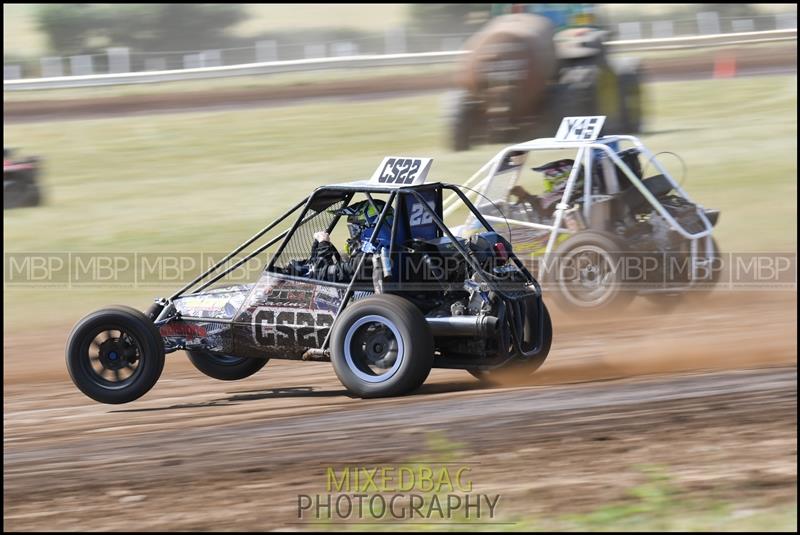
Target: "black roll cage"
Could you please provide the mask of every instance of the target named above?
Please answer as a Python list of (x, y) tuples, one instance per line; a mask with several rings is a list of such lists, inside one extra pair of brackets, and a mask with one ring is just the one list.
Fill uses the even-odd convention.
[[(492, 277), (488, 276), (474, 257), (474, 253), (463, 245), (446, 226), (439, 214), (442, 210), (442, 194), (445, 189), (456, 194), (488, 232), (495, 232), (493, 228), (457, 185), (439, 182), (414, 186), (396, 187), (375, 186), (367, 183), (358, 183), (324, 186), (320, 187), (240, 245), (222, 259), (170, 296), (163, 304), (187, 294), (198, 294), (268, 248), (283, 240), (265, 268), (269, 272), (273, 272), (275, 263), (300, 225), (316, 216), (319, 210), (309, 217), (307, 215), (315, 201), (324, 196), (334, 194), (343, 194), (333, 199), (344, 201), (344, 206), (348, 205), (356, 193), (364, 193), (374, 206), (371, 194), (376, 193), (389, 195), (376, 223), (369, 244), (374, 246), (391, 208), (397, 214), (403, 214), (401, 204), (404, 195), (411, 195), (431, 218), (443, 236), (447, 236), (460, 254), (469, 264), (491, 291), (503, 298), (504, 310), (510, 308), (512, 316), (523, 298), (511, 296)], [(539, 327), (536, 347), (523, 351), (522, 337), (517, 328), (510, 329), (517, 352), (524, 357), (535, 355), (540, 351), (543, 329), (543, 304), (541, 298), (541, 287), (514, 252), (510, 249), (509, 258), (533, 288), (533, 294), (526, 297), (535, 297), (538, 310)], [(225, 264), (283, 222), (300, 208), (300, 214), (290, 228), (281, 232), (208, 280), (200, 283), (222, 268)], [(341, 304), (334, 317), (334, 324), (353, 296), (356, 277), (352, 277), (348, 285)], [(390, 252), (395, 252), (399, 217), (392, 217)], [(419, 192), (430, 190), (436, 191), (436, 209), (432, 208)], [(338, 213), (325, 230), (330, 233), (342, 216)], [(359, 273), (367, 255), (361, 255), (354, 273)], [(329, 346), (330, 330), (319, 350), (323, 351)], [(321, 285), (326, 281), (315, 281)]]

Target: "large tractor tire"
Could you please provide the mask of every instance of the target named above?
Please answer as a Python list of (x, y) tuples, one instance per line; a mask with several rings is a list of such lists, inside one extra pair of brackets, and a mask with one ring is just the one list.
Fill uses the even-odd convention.
[(642, 132), (644, 112), (643, 107), (643, 93), (642, 86), (643, 80), (642, 67), (638, 60), (630, 58), (625, 58), (615, 61), (612, 65), (616, 74), (619, 100), (620, 128), (624, 134), (637, 134)]
[(473, 139), (476, 135), (480, 126), (480, 120), (481, 112), (480, 107), (477, 102), (472, 101), (466, 92), (459, 92), (457, 96), (451, 119), (451, 146), (454, 151), (466, 151), (470, 149), (472, 144)]

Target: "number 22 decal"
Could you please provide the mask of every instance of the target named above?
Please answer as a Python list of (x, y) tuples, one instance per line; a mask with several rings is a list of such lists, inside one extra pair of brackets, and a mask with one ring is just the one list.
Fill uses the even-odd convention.
[[(416, 226), (431, 223), (432, 221), (432, 214), (424, 209), (421, 203), (417, 202), (412, 205), (410, 214), (409, 221), (410, 226)], [(431, 208), (435, 208), (430, 204)]]

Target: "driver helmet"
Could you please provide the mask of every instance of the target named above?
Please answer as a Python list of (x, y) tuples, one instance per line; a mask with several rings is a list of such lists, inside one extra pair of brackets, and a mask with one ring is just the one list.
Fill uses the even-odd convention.
[(550, 193), (559, 184), (567, 180), (570, 174), (574, 164), (574, 160), (570, 159), (561, 159), (538, 167), (534, 167), (533, 170), (544, 174), (545, 178), (544, 177), (545, 192)]
[[(346, 254), (353, 254), (360, 246), (363, 241), (371, 238), (372, 232), (386, 204), (383, 200), (365, 200), (346, 207), (339, 211), (340, 215), (347, 216), (347, 222), (350, 239), (346, 241)], [(379, 232), (377, 247), (387, 246), (390, 240), (393, 211), (391, 206), (387, 214), (387, 218)]]

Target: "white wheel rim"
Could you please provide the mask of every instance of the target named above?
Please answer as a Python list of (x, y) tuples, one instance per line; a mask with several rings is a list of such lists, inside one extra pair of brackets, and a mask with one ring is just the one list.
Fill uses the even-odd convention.
[[(615, 267), (613, 261), (605, 250), (599, 247), (591, 245), (586, 245), (569, 252), (568, 258), (573, 261), (577, 257), (589, 253), (595, 253), (610, 270), (606, 272), (600, 271), (599, 277), (595, 280), (582, 285), (583, 289), (573, 280), (568, 282), (561, 272), (559, 275), (559, 286), (562, 294), (572, 305), (582, 308), (591, 308), (600, 306), (610, 299), (618, 284), (615, 280), (614, 273)], [(578, 269), (584, 272), (585, 265)]]
[[(376, 315), (369, 315), (361, 318), (351, 325), (346, 334), (344, 342), (344, 355), (346, 364), (352, 373), (358, 378), (363, 381), (371, 383), (380, 383), (385, 382), (392, 378), (400, 368), (404, 359), (404, 344), (399, 332), (395, 325), (390, 321), (384, 317)], [(377, 323), (387, 327), (392, 334), (397, 345), (397, 354), (392, 365), (385, 372), (378, 374), (367, 373), (360, 367), (356, 364), (351, 346), (353, 341), (354, 336), (361, 328), (370, 323)]]

